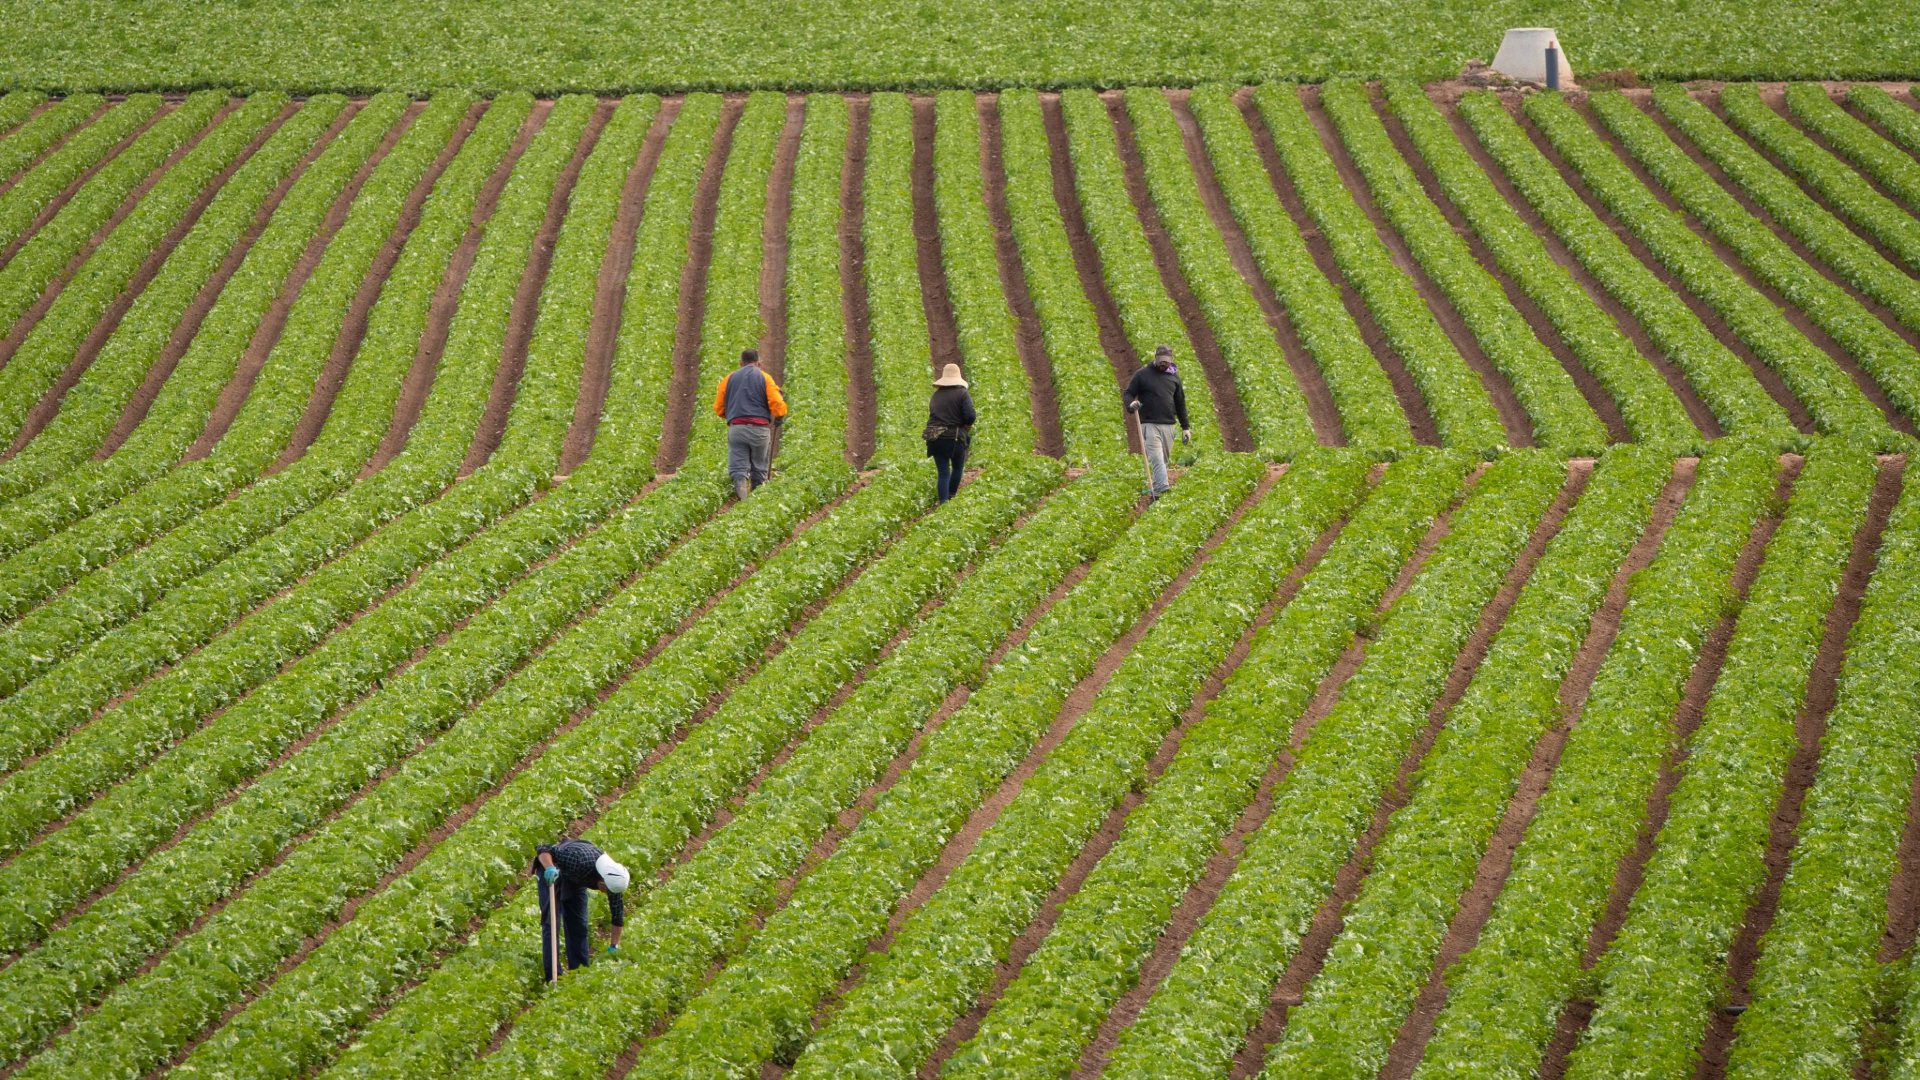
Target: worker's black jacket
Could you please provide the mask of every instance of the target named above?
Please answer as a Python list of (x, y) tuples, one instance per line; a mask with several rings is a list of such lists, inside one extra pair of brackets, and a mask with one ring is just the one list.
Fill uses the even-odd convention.
[(1151, 365), (1145, 365), (1136, 371), (1123, 392), (1123, 403), (1130, 407), (1137, 399), (1140, 403), (1139, 417), (1144, 424), (1172, 424), (1177, 422), (1182, 429), (1190, 428), (1183, 385), (1178, 375), (1172, 372), (1163, 372)]
[[(596, 864), (603, 851), (589, 841), (571, 839), (555, 844), (537, 845), (534, 871), (537, 875), (541, 869), (537, 856), (541, 853), (550, 853), (559, 872), (558, 883), (584, 889), (600, 886), (603, 881)], [(624, 922), (623, 895), (609, 892), (608, 896), (612, 926), (622, 926)]]
[(930, 398), (928, 423), (924, 433), (929, 443), (937, 439), (952, 439), (964, 444), (970, 442), (971, 429), (977, 418), (977, 413), (967, 388), (961, 386), (937, 387)]

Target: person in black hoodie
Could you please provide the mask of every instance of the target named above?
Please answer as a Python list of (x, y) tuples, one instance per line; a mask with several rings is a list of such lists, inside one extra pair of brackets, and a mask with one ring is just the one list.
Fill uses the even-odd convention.
[(977, 414), (959, 365), (948, 363), (935, 383), (929, 406), (929, 419), (923, 434), (928, 454), (936, 464), (938, 501), (944, 503), (956, 493), (960, 484), (971, 437), (971, 429)]
[(1157, 346), (1152, 362), (1136, 371), (1123, 392), (1123, 403), (1128, 411), (1136, 415), (1141, 425), (1142, 448), (1151, 469), (1151, 497), (1156, 498), (1169, 489), (1168, 466), (1177, 423), (1181, 442), (1191, 444), (1191, 431), (1183, 385), (1174, 367), (1170, 345)]

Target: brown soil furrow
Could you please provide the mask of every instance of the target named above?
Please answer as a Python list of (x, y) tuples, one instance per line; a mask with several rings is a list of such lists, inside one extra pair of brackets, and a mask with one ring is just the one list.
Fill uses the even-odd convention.
[(277, 472), (302, 456), (323, 428), (332, 405), (363, 342), (372, 311), (408, 239), (418, 225), (426, 201), (436, 183), (476, 125), (482, 105), (476, 102), (468, 111), (449, 140), (409, 193), (392, 231), (374, 257), (360, 287), (345, 312), (340, 331), (306, 407), (285, 448), (267, 473)]
[[(761, 361), (778, 382), (784, 383), (788, 334), (787, 281), (791, 216), (797, 160), (807, 107), (805, 94), (788, 94), (786, 115), (770, 172), (768, 193), (762, 224), (762, 261), (758, 283), (759, 312), (764, 331), (756, 345)], [(777, 458), (782, 439), (782, 429), (774, 430), (772, 453)]]
[(1651, 338), (1639, 321), (1594, 277), (1532, 206), (1486, 151), (1453, 104), (1439, 94), (1430, 95), (1446, 117), (1458, 141), (1510, 205), (1543, 244), (1549, 256), (1563, 268), (1666, 382), (1697, 429), (1707, 438), (1719, 438), (1724, 432), (1716, 418), (1681, 372)]
[(602, 101), (584, 128), (573, 155), (555, 182), (545, 216), (531, 248), (514, 299), (488, 403), (459, 472), (464, 477), (483, 465), (492, 455), (505, 432), (540, 310), (540, 301), (575, 184), (584, 165), (614, 109), (615, 103)]
[[(1798, 186), (1802, 192), (1895, 266), (1908, 274), (1897, 254), (1883, 244), (1870, 232), (1842, 211), (1836, 204), (1784, 163), (1779, 156), (1765, 149), (1741, 127), (1732, 123), (1720, 102), (1718, 94), (1702, 90), (1693, 95), (1711, 109), (1751, 147)], [(1786, 103), (1786, 83), (1769, 83), (1757, 87), (1761, 100), (1787, 124), (1835, 159), (1841, 169), (1854, 175), (1879, 195), (1898, 206), (1902, 203), (1897, 195), (1883, 186), (1871, 172), (1858, 168), (1812, 127), (1802, 122)], [(1844, 102), (1843, 92), (1838, 98)]]
[(1319, 536), (1273, 594), (1264, 601), (1256, 617), (1212, 673), (1148, 761), (1142, 779), (1109, 812), (1100, 830), (1091, 837), (1063, 874), (1036, 915), (997, 966), (991, 985), (955, 1024), (921, 1072), (923, 1076), (934, 1076), (952, 1053), (971, 1038), (1027, 961), (1050, 935), (1062, 911), (1082, 887), (1086, 879), (1124, 833), (1129, 816), (1146, 798), (1146, 791), (1163, 776), (1187, 736), (1247, 657), (1257, 636), (1297, 592), (1300, 584), (1336, 539), (1344, 523), (1336, 522)]
[(514, 168), (551, 112), (553, 102), (536, 102), (512, 143), (479, 193), (460, 244), (451, 256), (432, 300), (416, 353), (397, 398), (394, 415), (378, 449), (363, 468), (362, 477), (371, 476), (404, 450), (411, 430), (429, 397), (463, 290), (488, 223)]
[(1327, 153), (1354, 201), (1368, 217), (1396, 267), (1414, 284), (1430, 312), (1469, 367), (1473, 370), (1496, 407), (1510, 445), (1521, 447), (1534, 445), (1530, 420), (1505, 376), (1486, 355), (1479, 342), (1441, 288), (1430, 278), (1374, 199), (1373, 194), (1321, 102), (1318, 86), (1300, 87), (1300, 97)]
[[(289, 314), (304, 286), (318, 266), (332, 237), (344, 225), (355, 197), (420, 110), (415, 105), (394, 124), (330, 206), (329, 211), (282, 284), (257, 325), (247, 347), (238, 360), (200, 435), (181, 460), (190, 461), (205, 458), (234, 420), (248, 396), (254, 382), (282, 334)], [(357, 115), (360, 107), (349, 104), (348, 109)]]
[(706, 284), (712, 257), (713, 235), (722, 177), (738, 121), (744, 109), (744, 97), (727, 97), (692, 206), (688, 253), (679, 284), (679, 305), (667, 401), (655, 466), (662, 473), (674, 472), (684, 460), (700, 395), (700, 351), (706, 300)]
[(679, 113), (680, 98), (663, 100), (635, 160), (629, 170), (599, 272), (592, 319), (585, 348), (580, 390), (558, 467), (559, 475), (570, 474), (591, 453), (610, 384), (639, 226), (651, 182), (667, 133)]
[[(101, 103), (88, 117), (57, 137), (10, 177), (0, 177), (0, 196), (4, 194), (18, 184), (21, 180), (96, 121), (109, 109), (124, 99), (109, 99)], [(51, 99), (34, 110), (36, 116), (54, 105), (55, 101)]]
[(995, 253), (1002, 289), (1015, 322), (1015, 344), (1028, 383), (1030, 414), (1035, 428), (1036, 452), (1057, 458), (1064, 454), (1064, 437), (1061, 425), (1057, 392), (1041, 328), (1012, 230), (1006, 195), (1003, 144), (997, 94), (984, 94), (977, 98), (983, 197), (994, 233)]
[(864, 181), (869, 125), (869, 99), (864, 95), (848, 95), (849, 131), (840, 192), (839, 250), (848, 383), (847, 460), (862, 466), (875, 451), (876, 392), (871, 350), (870, 315), (864, 276)]
[(1244, 408), (1231, 370), (1227, 365), (1206, 315), (1180, 267), (1178, 256), (1151, 197), (1131, 121), (1122, 95), (1116, 91), (1101, 96), (1110, 118), (1129, 195), (1166, 292), (1173, 301), (1210, 388), (1225, 448), (1230, 451), (1251, 452), (1253, 444)]
[(1370, 88), (1370, 99), (1392, 144), (1419, 182), (1426, 197), (1464, 241), (1481, 268), (1498, 282), (1510, 305), (1518, 311), (1571, 378), (1582, 395), (1607, 428), (1612, 444), (1632, 441), (1623, 416), (1616, 402), (1534, 301), (1503, 268), (1477, 232), (1446, 193), (1423, 156), (1419, 152), (1398, 116), (1386, 105), (1382, 91), (1377, 85)]
[(57, 381), (28, 414), (17, 437), (0, 457), (12, 457), (45, 427), (57, 413), (62, 402), (116, 330), (128, 309), (157, 275), (175, 248), (182, 242), (229, 179), (292, 116), (298, 107), (290, 103), (255, 135), (252, 141), (208, 183), (181, 219), (141, 265), (123, 290), (109, 305)]
[[(4, 369), (25, 339), (53, 305), (68, 283), (108, 237), (162, 178), (240, 106), (239, 99), (229, 99), (201, 128), (184, 141), (160, 164), (134, 186), (109, 216), (80, 246), (56, 275), (45, 285), (36, 301), (20, 316), (4, 339), (0, 339), (0, 369)], [(120, 293), (115, 306), (124, 310), (145, 280), (137, 277)], [(194, 215), (211, 199), (213, 188), (209, 187), (189, 210)], [(146, 261), (157, 270), (157, 257), (163, 258), (170, 245), (163, 244)], [(169, 239), (183, 234), (182, 229), (169, 233)], [(257, 138), (251, 146), (258, 147)]]
[(1249, 90), (1242, 90), (1233, 97), (1248, 126), (1277, 198), (1304, 243), (1323, 277), (1336, 287), (1348, 314), (1361, 334), (1362, 340), (1386, 373), (1403, 414), (1407, 416), (1415, 441), (1421, 445), (1439, 445), (1439, 436), (1429, 408), (1401, 357), (1392, 347), (1370, 309), (1340, 271), (1330, 245), (1304, 205)]
[[(1879, 545), (1898, 495), (1906, 461), (1897, 458), (1883, 464), (1865, 518), (1857, 533), (1835, 604), (1831, 610), (1796, 724), (1799, 746), (1787, 770), (1785, 782), (1773, 818), (1766, 856), (1767, 878), (1747, 910), (1747, 917), (1727, 956), (1727, 1005), (1744, 1006), (1751, 1001), (1750, 983), (1760, 951), (1761, 940), (1771, 925), (1792, 854), (1804, 800), (1815, 779), (1820, 749), (1845, 659), (1846, 637), (1859, 614), (1866, 588), (1877, 562)], [(1696, 1077), (1709, 1078), (1722, 1076), (1734, 1034), (1735, 1015), (1725, 1009), (1716, 1011), (1703, 1034)], [(1911, 906), (1911, 895), (1890, 898)], [(1903, 914), (1898, 932), (1911, 917)]]
[[(1133, 985), (1121, 995), (1081, 1055), (1075, 1075), (1090, 1076), (1102, 1072), (1123, 1031), (1131, 1026), (1178, 959), (1182, 949), (1231, 876), (1253, 835), (1270, 814), (1279, 784), (1290, 770), (1296, 754), (1315, 726), (1327, 716), (1337, 702), (1344, 683), (1363, 662), (1368, 639), (1357, 636), (1316, 687), (1315, 693), (1289, 730), (1288, 742), (1262, 777), (1249, 804), (1225, 834), (1199, 876), (1181, 897), (1154, 947), (1143, 962)], [(1445, 533), (1451, 510), (1431, 526), (1374, 609), (1377, 614), (1386, 611), (1411, 583), (1433, 547)], [(1377, 480), (1382, 470), (1376, 467), (1371, 479)]]
[(912, 197), (917, 270), (929, 334), (932, 365), (935, 374), (947, 363), (961, 364), (963, 360), (945, 271), (934, 189), (934, 138), (935, 104), (931, 96), (917, 95), (911, 99), (913, 118)]
[(184, 356), (229, 279), (237, 271), (291, 188), (345, 127), (354, 110), (345, 109), (261, 204), (247, 230), (196, 294), (151, 367), (141, 385), (94, 456), (96, 461), (111, 456), (141, 423), (180, 359)]
[[(178, 108), (178, 102), (166, 101), (151, 115), (137, 125), (116, 144), (87, 166), (59, 193), (47, 202), (29, 224), (0, 254), (0, 267), (8, 264), (25, 245), (31, 242), (41, 229), (67, 205), (89, 181), (158, 123)], [(235, 106), (230, 101), (224, 108), (229, 111)], [(77, 128), (66, 137), (70, 138), (80, 130)]]
[[(1488, 849), (1510, 853), (1552, 771), (1564, 743), (1565, 719), (1577, 714), (1612, 641), (1627, 598), (1630, 579), (1651, 561), (1691, 482), (1693, 467), (1691, 461), (1681, 463), (1655, 507), (1650, 524), (1615, 574), (1603, 602), (1590, 619), (1588, 631), (1559, 690), (1562, 724), (1540, 738)], [(1372, 852), (1385, 834), (1394, 813), (1407, 804), (1417, 789), (1416, 773), (1436, 742), (1445, 713), (1438, 705), (1429, 715), (1433, 723), (1401, 765), (1399, 776), (1378, 809), (1365, 838), (1338, 876), (1335, 891), (1321, 911), (1271, 998), (1267, 1014), (1255, 1028), (1236, 1065), (1236, 1075), (1251, 1075), (1263, 1059), (1266, 1047), (1283, 1035), (1289, 1010), (1299, 1004), (1342, 927), (1345, 906), (1357, 896), (1369, 869)], [(1463, 694), (1476, 672), (1456, 665), (1450, 685)], [(1537, 535), (1528, 552), (1527, 574), (1544, 551), (1546, 539)], [(1569, 505), (1563, 501), (1553, 526), (1557, 531)], [(1509, 578), (1516, 599), (1524, 578)], [(1515, 805), (1523, 805), (1526, 813), (1516, 821)], [(1459, 696), (1442, 702), (1450, 709)]]
[[(1633, 98), (1660, 125), (1670, 139), (1696, 164), (1735, 199), (1746, 213), (1770, 230), (1812, 270), (1843, 290), (1911, 346), (1920, 338), (1902, 324), (1892, 312), (1840, 276), (1788, 230), (1782, 227), (1753, 197), (1651, 104), (1651, 97)], [(1730, 250), (1723, 256), (1776, 306), (1782, 308), (1794, 326), (1829, 355), (1898, 430), (1913, 435), (1913, 423), (1894, 407), (1881, 387), (1863, 370), (1849, 352), (1802, 309), (1794, 305), (1737, 261)], [(1702, 100), (1723, 122), (1726, 118), (1716, 96)], [(1757, 145), (1748, 144), (1778, 168), (1779, 164)], [(1730, 122), (1729, 129), (1739, 132)]]
[[(1117, 385), (1125, 386), (1140, 363), (1122, 325), (1115, 301), (1106, 285), (1100, 255), (1091, 238), (1078, 192), (1059, 94), (1043, 93), (1039, 97), (1049, 149), (1053, 191), (1071, 248), (1082, 289), (1094, 313), (1102, 347), (1115, 373)], [(1139, 434), (1130, 423), (1124, 427), (1131, 453), (1141, 452)]]
[(1322, 372), (1305, 346), (1281, 301), (1260, 269), (1214, 171), (1197, 122), (1188, 107), (1189, 91), (1178, 89), (1165, 91), (1183, 136), (1183, 142), (1203, 204), (1226, 247), (1232, 263), (1249, 288), (1273, 332), (1275, 340), (1305, 400), (1320, 445), (1346, 445), (1338, 410)]
[[(1602, 224), (1611, 229), (1627, 248), (1671, 293), (1684, 302), (1709, 333), (1746, 365), (1763, 388), (1786, 413), (1790, 421), (1801, 433), (1812, 434), (1817, 430), (1805, 405), (1791, 392), (1777, 371), (1760, 359), (1711, 306), (1687, 289), (1628, 226), (1621, 222), (1587, 186), (1579, 173), (1562, 157), (1542, 131), (1526, 115), (1517, 97), (1503, 96), (1504, 103), (1541, 155), (1560, 172), (1562, 180), (1581, 198)], [(1640, 179), (1659, 200), (1664, 194), (1641, 173)]]

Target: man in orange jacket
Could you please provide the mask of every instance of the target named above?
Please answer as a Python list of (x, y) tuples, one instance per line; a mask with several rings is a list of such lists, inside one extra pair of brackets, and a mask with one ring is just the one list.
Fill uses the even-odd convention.
[(742, 499), (768, 479), (773, 428), (783, 424), (789, 410), (774, 378), (759, 367), (757, 349), (746, 349), (741, 353), (740, 366), (719, 381), (713, 405), (714, 413), (728, 423), (728, 468), (737, 498)]

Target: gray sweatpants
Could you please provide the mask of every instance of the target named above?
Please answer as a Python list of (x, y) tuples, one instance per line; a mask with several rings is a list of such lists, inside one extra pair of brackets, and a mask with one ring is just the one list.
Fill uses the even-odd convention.
[(1178, 429), (1175, 424), (1141, 423), (1143, 450), (1151, 470), (1151, 487), (1154, 494), (1161, 494), (1169, 489), (1168, 466), (1173, 446), (1178, 436)]
[(728, 472), (733, 481), (749, 480), (754, 488), (767, 481), (769, 475), (772, 427), (763, 425), (735, 424), (728, 427)]

